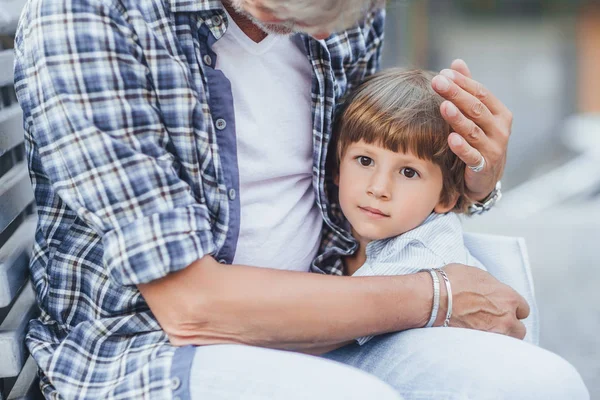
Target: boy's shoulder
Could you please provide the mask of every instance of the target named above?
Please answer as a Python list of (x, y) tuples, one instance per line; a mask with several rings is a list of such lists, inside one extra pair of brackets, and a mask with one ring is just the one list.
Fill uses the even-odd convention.
[(374, 261), (384, 262), (390, 258), (394, 258), (403, 253), (411, 253), (418, 252), (429, 253), (434, 257), (445, 263), (463, 262), (466, 258), (466, 249), (464, 244), (462, 224), (457, 214), (453, 213), (445, 214), (432, 214), (419, 226), (401, 235), (372, 243), (368, 249), (368, 256)]
[(431, 241), (448, 240), (455, 237), (459, 239), (462, 243), (463, 232), (462, 223), (458, 215), (452, 211), (448, 213), (444, 214), (431, 213), (424, 222), (415, 228), (397, 237), (401, 237), (410, 238), (424, 242), (425, 244)]

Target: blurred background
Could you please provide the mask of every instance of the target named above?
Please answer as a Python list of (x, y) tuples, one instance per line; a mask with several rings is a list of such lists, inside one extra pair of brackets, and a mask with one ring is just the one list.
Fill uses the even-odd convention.
[[(474, 76), (507, 105), (515, 115), (503, 185), (504, 199), (487, 215), (467, 219), (465, 226), (470, 231), (525, 237), (527, 243), (540, 314), (541, 346), (554, 351), (572, 363), (584, 377), (593, 399), (600, 399), (600, 263), (594, 249), (600, 245), (600, 6), (597, 0), (464, 0), (460, 1), (422, 0), (389, 0), (383, 66), (417, 67), (438, 70), (448, 67), (455, 57), (466, 60)], [(0, 0), (0, 64), (12, 63), (11, 47), (17, 19), (25, 0)], [(16, 103), (11, 84), (4, 84), (0, 89), (0, 111), (12, 109)], [(0, 76), (0, 82), (7, 82), (7, 77)]]
[(421, 67), (438, 71), (449, 66), (454, 58), (466, 60), (474, 77), (505, 103), (515, 116), (503, 185), (504, 199), (488, 214), (467, 219), (464, 224), (468, 231), (525, 237), (527, 243), (540, 315), (540, 344), (570, 361), (582, 375), (594, 399), (600, 399), (600, 264), (596, 247), (600, 245), (600, 2), (564, 0), (511, 0), (413, 1), (389, 0), (383, 66)]

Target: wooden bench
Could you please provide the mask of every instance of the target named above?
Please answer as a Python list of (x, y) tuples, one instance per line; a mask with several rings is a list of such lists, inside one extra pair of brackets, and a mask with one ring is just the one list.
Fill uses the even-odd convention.
[(24, 132), (22, 126), (22, 113), (15, 96), (13, 82), (13, 64), (14, 56), (12, 50), (0, 50), (0, 400), (27, 399), (38, 399), (42, 397), (38, 387), (37, 366), (34, 360), (29, 356), (24, 343), (24, 338), (29, 320), (36, 316), (37, 310), (34, 291), (28, 276), (28, 266), (36, 225), (36, 218), (34, 214), (33, 193), (28, 175), (24, 151)]

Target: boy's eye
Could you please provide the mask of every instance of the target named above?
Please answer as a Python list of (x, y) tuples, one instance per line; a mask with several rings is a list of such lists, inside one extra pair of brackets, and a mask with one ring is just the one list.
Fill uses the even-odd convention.
[(370, 166), (373, 164), (373, 160), (369, 157), (365, 156), (359, 156), (358, 159), (359, 163), (363, 166)]
[(418, 172), (413, 169), (408, 167), (404, 167), (401, 171), (401, 174), (410, 179), (413, 178), (417, 177), (419, 176)]

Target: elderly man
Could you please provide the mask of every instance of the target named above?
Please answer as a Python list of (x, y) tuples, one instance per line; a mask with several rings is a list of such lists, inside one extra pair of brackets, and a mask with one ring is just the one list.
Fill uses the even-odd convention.
[[(195, 399), (392, 398), (587, 398), (587, 392), (575, 370), (559, 357), (521, 341), (529, 308), (519, 295), (484, 272), (460, 264), (445, 267), (454, 291), (451, 327), (422, 329), (431, 315), (433, 292), (429, 273), (390, 277), (341, 277), (341, 258), (357, 247), (328, 201), (325, 169), (333, 112), (343, 95), (379, 66), (385, 12), (370, 0), (32, 0), (25, 6), (16, 39), (15, 85), (24, 114), (28, 160), (40, 219), (30, 268), (42, 314), (30, 326), (26, 344), (40, 367), (42, 392), (49, 398), (190, 398)], [(456, 62), (433, 81), (434, 88), (449, 101), (442, 104), (442, 113), (456, 130), (449, 138), (450, 148), (470, 166), (466, 178), (471, 197), (493, 203), (496, 183), (502, 174), (511, 122), (511, 112), (471, 77), (465, 63)], [(355, 337), (384, 333), (363, 347), (351, 343)], [(442, 287), (439, 327), (451, 296)]]

